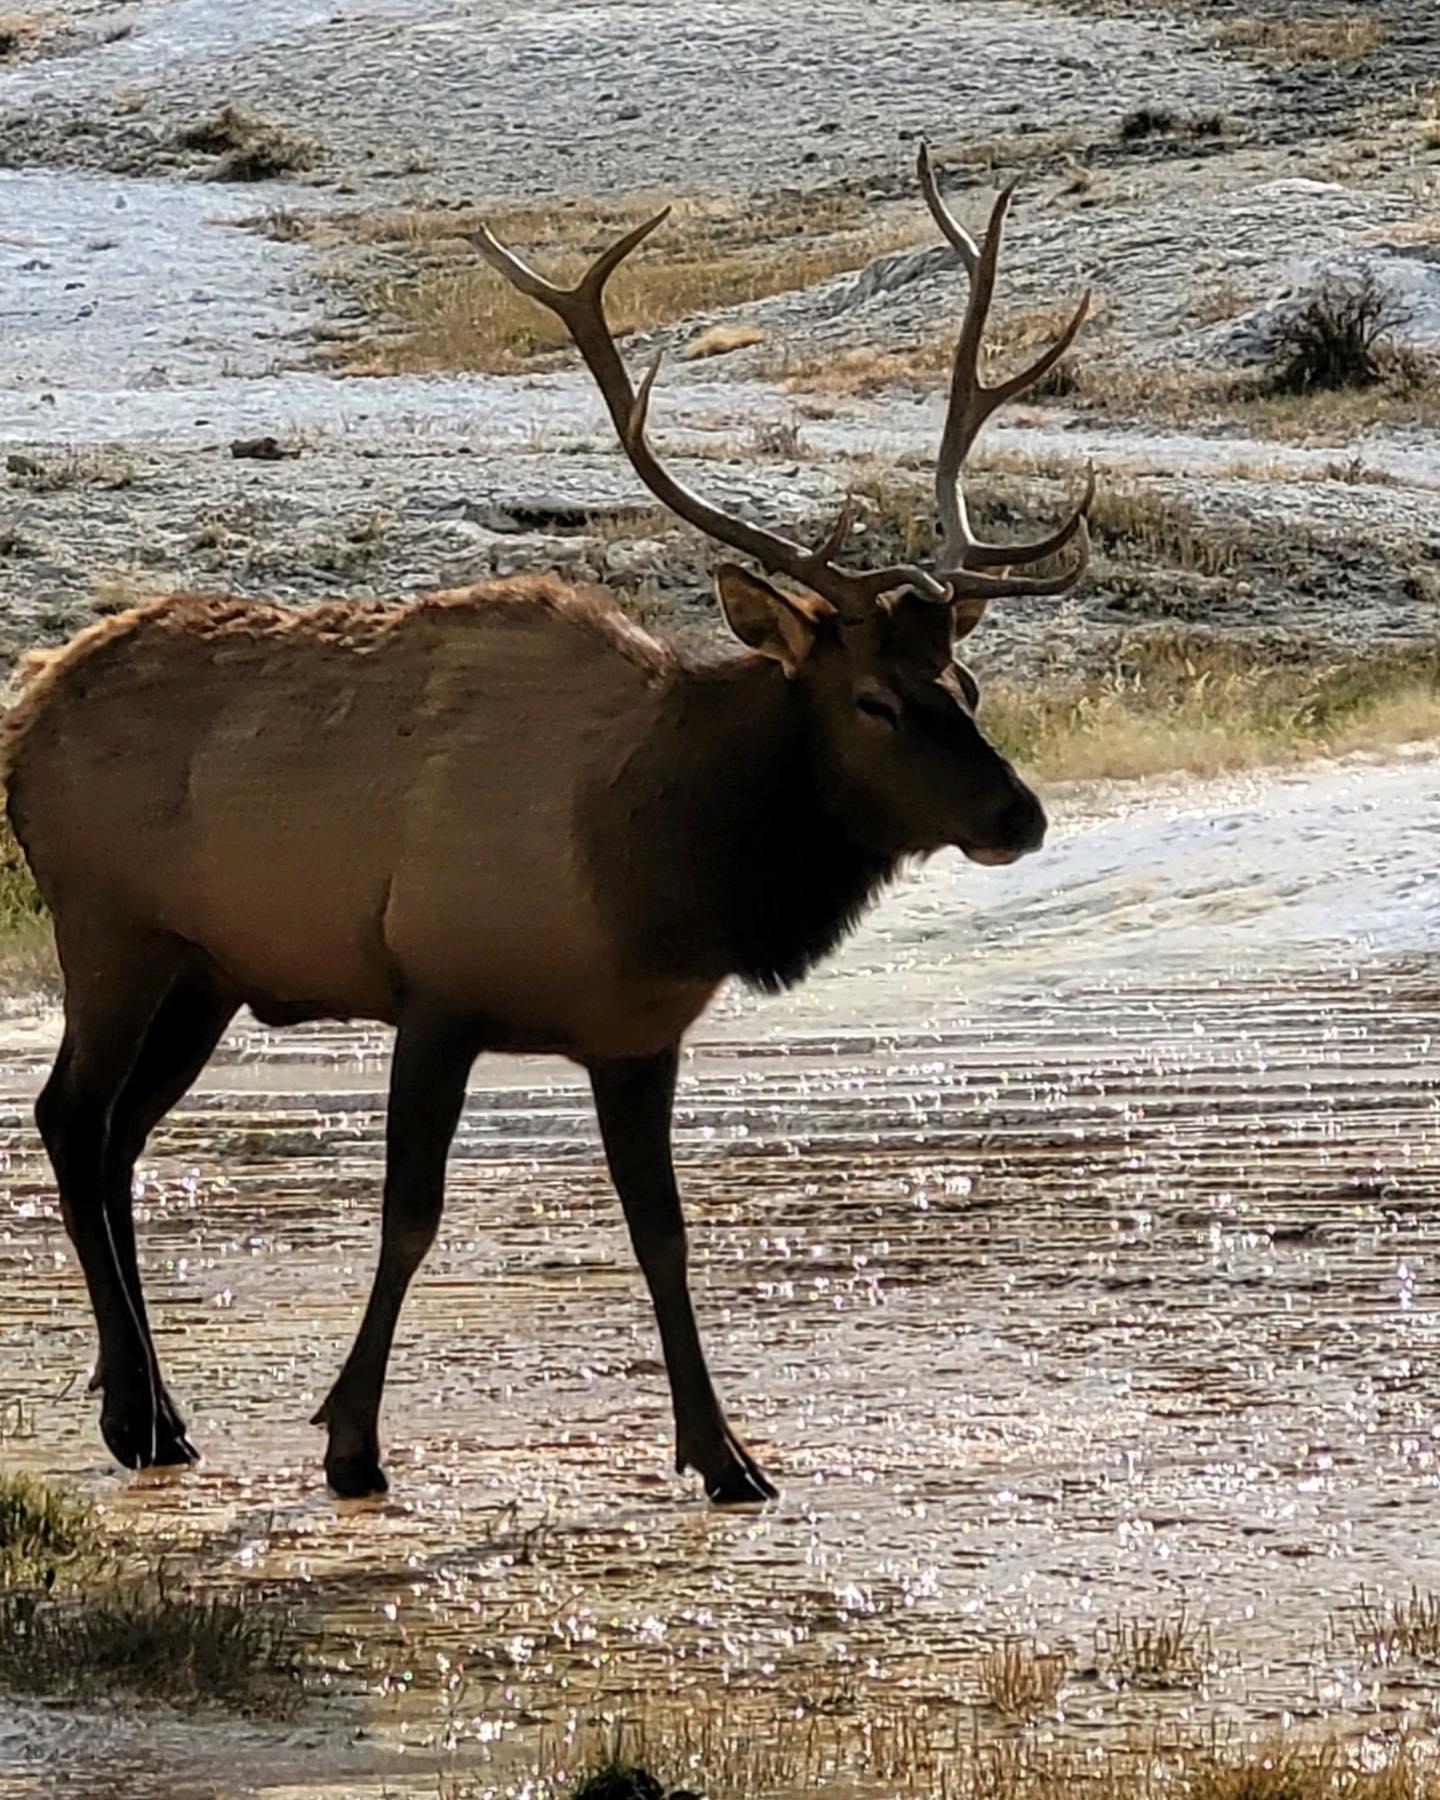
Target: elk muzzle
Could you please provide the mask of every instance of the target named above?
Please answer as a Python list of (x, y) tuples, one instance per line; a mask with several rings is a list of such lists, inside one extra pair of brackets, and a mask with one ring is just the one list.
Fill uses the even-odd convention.
[(965, 834), (957, 838), (958, 846), (969, 860), (984, 866), (1005, 866), (1043, 846), (1047, 828), (1047, 819), (1039, 797), (1007, 767), (1002, 788), (992, 812), (982, 824), (972, 824)]

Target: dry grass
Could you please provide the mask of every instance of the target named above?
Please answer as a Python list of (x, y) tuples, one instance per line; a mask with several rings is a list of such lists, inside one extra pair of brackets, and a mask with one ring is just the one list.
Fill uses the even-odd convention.
[(1109, 481), (1099, 488), (1090, 512), (1091, 535), (1096, 547), (1113, 558), (1157, 564), (1188, 573), (1212, 576), (1232, 574), (1245, 543), (1233, 533), (1217, 534), (1200, 523), (1190, 507), (1146, 485)]
[(774, 372), (791, 391), (847, 396), (866, 397), (897, 387), (919, 384), (929, 386), (948, 372), (953, 354), (953, 340), (938, 338), (929, 343), (898, 351), (883, 351), (863, 346), (835, 353), (789, 359)]
[(1304, 18), (1243, 18), (1220, 25), (1213, 40), (1220, 47), (1242, 51), (1262, 61), (1290, 63), (1312, 61), (1356, 61), (1373, 52), (1388, 35), (1384, 23), (1359, 11), (1337, 16)]
[[(865, 397), (898, 387), (931, 386), (949, 376), (955, 349), (955, 331), (951, 330), (923, 343), (896, 350), (881, 350), (865, 346), (844, 351), (789, 358), (771, 372), (793, 391)], [(1072, 315), (1069, 307), (1027, 309), (1002, 316), (991, 323), (985, 339), (985, 375), (993, 381), (1015, 373), (1024, 362), (1032, 361), (1059, 336)], [(1078, 379), (1072, 353), (1026, 396), (1044, 398), (1074, 392)], [(1098, 313), (1092, 309), (1091, 325)]]
[(701, 360), (728, 354), (764, 343), (769, 335), (762, 327), (742, 325), (716, 325), (703, 332), (684, 346), (680, 353), (680, 360), (687, 361)]
[(1155, 1618), (1121, 1618), (1097, 1629), (1095, 1640), (1096, 1662), (1106, 1679), (1118, 1686), (1161, 1691), (1199, 1686), (1213, 1661), (1213, 1644), (1208, 1627), (1195, 1622), (1182, 1605), (1175, 1613)]
[(96, 574), (91, 580), (90, 605), (97, 614), (110, 615), (125, 611), (154, 597), (161, 589), (154, 575), (131, 565)]
[(1355, 1645), (1376, 1665), (1385, 1666), (1404, 1660), (1440, 1665), (1440, 1593), (1412, 1588), (1403, 1599), (1385, 1601), (1384, 1596), (1362, 1594), (1351, 1621)]
[(1068, 1670), (1065, 1656), (1041, 1650), (1031, 1642), (1016, 1640), (995, 1647), (981, 1658), (976, 1669), (976, 1686), (983, 1703), (1008, 1720), (1033, 1719), (1056, 1710)]
[(33, 494), (43, 495), (80, 487), (116, 490), (132, 487), (136, 479), (135, 464), (123, 452), (107, 449), (83, 450), (66, 449), (39, 455), (15, 451), (6, 457), (6, 470), (14, 484)]
[(1264, 381), (1227, 378), (1191, 369), (1118, 367), (1088, 362), (1077, 367), (1075, 387), (1083, 409), (1114, 422), (1147, 422), (1169, 427), (1214, 426), (1249, 435), (1320, 446), (1341, 444), (1373, 426), (1424, 429), (1440, 427), (1440, 370), (1416, 367), (1398, 378), (1367, 388), (1311, 389), (1298, 393), (1269, 392)]
[[(1105, 559), (1204, 576), (1232, 574), (1246, 548), (1246, 538), (1232, 529), (1218, 531), (1199, 519), (1191, 507), (1150, 482), (1109, 479), (1099, 486), (1089, 515), (1092, 541)], [(850, 488), (867, 531), (867, 553), (912, 558), (929, 554), (933, 544), (933, 491), (927, 477), (885, 468), (857, 471)], [(1036, 516), (1031, 491), (1036, 478), (1058, 479), (1074, 493), (1082, 484), (1073, 464), (1037, 462), (1034, 458), (1001, 454), (984, 456), (967, 486), (973, 514), (981, 534), (1022, 539), (1049, 528)]]
[(1440, 737), (1440, 640), (1317, 664), (1278, 665), (1261, 660), (1244, 641), (1166, 628), (1135, 634), (1119, 643), (1106, 672), (1048, 684), (995, 682), (983, 690), (980, 716), (987, 733), (1039, 779), (1058, 780), (1130, 779), (1167, 774), (1210, 776), (1250, 768), (1291, 764), (1309, 757), (1369, 751)]
[[(396, 329), (361, 346), (347, 361), (351, 373), (452, 370), (513, 371), (570, 341), (559, 319), (522, 296), (484, 264), (464, 240), (483, 220), (505, 241), (557, 280), (573, 280), (602, 246), (659, 209), (654, 196), (616, 202), (492, 208), (484, 212), (419, 212), (342, 222), (352, 239), (412, 252), (411, 267), (381, 282), (370, 297), (373, 310), (395, 323)], [(613, 277), (606, 294), (617, 335), (643, 331), (821, 282), (927, 236), (923, 223), (913, 216), (878, 227), (854, 196), (808, 195), (777, 202), (763, 212), (739, 212), (732, 202), (677, 202), (665, 227), (636, 251)]]
[(32, 13), (6, 12), (0, 14), (0, 59), (16, 56), (34, 45), (46, 31), (50, 22), (43, 17)]
[[(941, 1699), (897, 1702), (896, 1696), (842, 1688), (762, 1717), (740, 1717), (734, 1704), (649, 1711), (637, 1720), (561, 1737), (543, 1750), (540, 1776), (523, 1790), (535, 1800), (646, 1800), (679, 1788), (718, 1800), (778, 1800), (862, 1786), (906, 1800), (1440, 1800), (1440, 1774), (1427, 1747), (1398, 1739), (1351, 1744), (1308, 1740), (1296, 1732), (1259, 1745), (1198, 1734), (1196, 1742), (1162, 1743), (1144, 1735), (1106, 1744), (1048, 1741), (1030, 1732), (977, 1733), (962, 1704)], [(454, 1800), (471, 1800), (495, 1790), (481, 1783), (457, 1785)]]
[(1440, 86), (1434, 86), (1422, 95), (1419, 125), (1421, 143), (1428, 150), (1440, 150)]

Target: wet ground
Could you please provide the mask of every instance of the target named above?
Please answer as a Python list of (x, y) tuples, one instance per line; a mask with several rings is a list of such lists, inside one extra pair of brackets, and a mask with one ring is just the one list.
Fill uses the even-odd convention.
[[(718, 1383), (785, 1495), (764, 1515), (717, 1514), (669, 1474), (668, 1406), (649, 1310), (606, 1187), (581, 1086), (561, 1065), (497, 1059), (478, 1070), (454, 1156), (447, 1226), (404, 1315), (386, 1407), (393, 1495), (378, 1506), (338, 1506), (319, 1479), (320, 1434), (304, 1424), (337, 1369), (359, 1314), (376, 1244), (385, 1042), (364, 1032), (237, 1030), (197, 1093), (156, 1138), (139, 1202), (142, 1248), (163, 1354), (207, 1460), (180, 1482), (137, 1482), (105, 1466), (89, 1395), (90, 1321), (27, 1113), (55, 1028), (47, 1017), (12, 1020), (0, 1076), (0, 1279), (6, 1463), (74, 1481), (147, 1544), (224, 1578), (290, 1582), (329, 1685), (297, 1728), (129, 1721), (42, 1709), (0, 1715), (0, 1793), (433, 1795), (439, 1771), (470, 1793), (523, 1793), (537, 1750), (576, 1717), (716, 1718), (759, 1745), (809, 1719), (849, 1796), (935, 1791), (883, 1774), (862, 1725), (921, 1716), (962, 1744), (979, 1729), (976, 1656), (1013, 1634), (1064, 1652), (1071, 1669), (1052, 1730), (1086, 1743), (1223, 1721), (1262, 1734), (1285, 1722), (1433, 1725), (1434, 1690), (1417, 1668), (1372, 1669), (1349, 1635), (1361, 1596), (1433, 1582), (1440, 1401), (1437, 899), (1433, 852), (1440, 780), (1431, 754), (1199, 790), (1069, 802), (1047, 853), (1003, 873), (939, 861), (890, 899), (829, 969), (780, 1002), (733, 997), (695, 1036), (678, 1129), (701, 1308)], [(1117, 1621), (1171, 1616), (1181, 1603), (1212, 1633), (1203, 1676), (1163, 1695), (1112, 1692), (1102, 1646)]]

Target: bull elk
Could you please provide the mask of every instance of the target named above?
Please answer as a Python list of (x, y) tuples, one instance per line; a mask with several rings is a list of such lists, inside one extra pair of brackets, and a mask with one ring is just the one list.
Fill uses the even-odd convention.
[[(403, 604), (339, 601), (298, 609), (199, 594), (167, 595), (94, 625), (57, 651), (34, 656), (3, 732), (8, 815), (52, 915), (65, 992), (63, 1041), (35, 1111), (96, 1319), (102, 1435), (121, 1465), (180, 1464), (196, 1456), (157, 1363), (136, 1260), (132, 1170), (154, 1127), (191, 1087), (241, 1005), (268, 1024), (355, 1017), (394, 1026), (379, 1266), (353, 1349), (314, 1422), (328, 1427), (325, 1474), (341, 1496), (384, 1490), (377, 1416), (401, 1301), (439, 1226), (447, 1157), (474, 1058), (483, 1050), (559, 1053), (588, 1071), (609, 1168), (657, 1314), (674, 1407), (678, 1470), (696, 1469), (714, 1502), (756, 1502), (776, 1492), (725, 1417), (706, 1368), (688, 1286), (686, 1237), (672, 1160), (671, 1119), (680, 1041), (729, 977), (772, 991), (794, 983), (848, 932), (904, 861), (954, 845), (979, 864), (1005, 864), (1041, 846), (1047, 823), (1039, 801), (976, 725), (977, 684), (952, 653), (992, 598), (1067, 592), (1084, 570), (1092, 486), (1064, 524), (1041, 542), (999, 545), (976, 537), (961, 493), (961, 467), (985, 419), (1064, 355), (1087, 307), (1028, 369), (992, 386), (980, 379), (982, 343), (1011, 190), (995, 201), (983, 247), (952, 217), (923, 152), (919, 177), (930, 211), (970, 275), (936, 471), (939, 546), (932, 564), (859, 569), (844, 562), (848, 511), (815, 549), (726, 513), (682, 486), (646, 441), (646, 413), (658, 361), (635, 390), (603, 309), (607, 278), (663, 221), (663, 212), (607, 249), (572, 290), (553, 287), (482, 230), (476, 248), (518, 289), (561, 317), (597, 385), (635, 474), (673, 513), (794, 588), (726, 563), (714, 578), (722, 614), (745, 654), (699, 662), (634, 627), (605, 593), (543, 577), (494, 580)], [(1013, 574), (1075, 542), (1076, 555), (1059, 573)]]

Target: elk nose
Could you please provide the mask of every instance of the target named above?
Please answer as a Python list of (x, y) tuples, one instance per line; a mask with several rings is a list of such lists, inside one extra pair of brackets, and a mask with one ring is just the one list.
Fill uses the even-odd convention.
[(1037, 797), (1027, 789), (1022, 788), (1008, 802), (996, 823), (996, 840), (1019, 856), (1038, 850), (1044, 843), (1048, 824), (1043, 807)]

